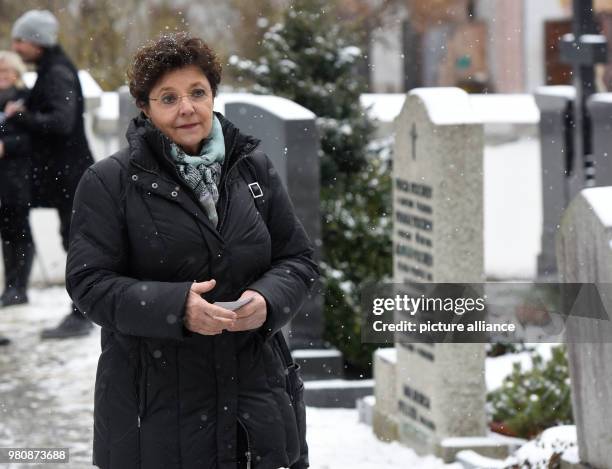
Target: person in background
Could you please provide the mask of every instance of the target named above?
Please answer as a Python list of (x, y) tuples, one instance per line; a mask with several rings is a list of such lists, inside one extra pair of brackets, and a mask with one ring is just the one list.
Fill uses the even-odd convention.
[(17, 129), (5, 120), (3, 111), (8, 104), (22, 102), (27, 98), (28, 92), (23, 81), (23, 75), (26, 70), (24, 63), (18, 55), (9, 51), (0, 51), (0, 115), (0, 236), (2, 240), (2, 247), (4, 270), (4, 289), (0, 297), (0, 305), (4, 307), (27, 303), (27, 284), (34, 254), (34, 248), (28, 216), (31, 199), (30, 180), (31, 164), (29, 139), (26, 133)]
[[(38, 76), (34, 86), (24, 103), (14, 102), (8, 104), (5, 110), (7, 122), (29, 135), (32, 143), (32, 207), (51, 207), (57, 209), (60, 220), (60, 231), (64, 247), (67, 251), (74, 193), (79, 180), (86, 168), (94, 163), (85, 134), (83, 114), (84, 110), (84, 100), (76, 68), (58, 44), (58, 22), (53, 14), (46, 10), (30, 10), (17, 19), (12, 28), (12, 47), (26, 63), (35, 64)], [(57, 327), (43, 330), (42, 338), (63, 338), (87, 335), (93, 326), (73, 305), (72, 310)]]
[[(308, 468), (304, 429), (287, 387), (285, 366), (275, 344), (282, 327), (298, 313), (318, 275), (311, 244), (294, 210), (279, 176), (254, 137), (244, 134), (222, 115), (212, 111), (221, 76), (221, 65), (214, 51), (200, 39), (183, 33), (162, 36), (138, 50), (129, 73), (130, 91), (142, 113), (132, 120), (126, 135), (129, 146), (89, 168), (81, 180), (76, 195), (66, 273), (66, 288), (77, 306), (103, 328), (95, 391), (93, 464), (103, 469), (128, 468), (166, 469), (170, 468), (269, 469), (283, 467)], [(242, 305), (215, 304), (240, 300)]]
[[(23, 75), (27, 69), (18, 54), (8, 51), (0, 51), (0, 237), (2, 241), (2, 249), (4, 269), (4, 288), (0, 298), (0, 306), (5, 307), (27, 303), (27, 283), (34, 255), (34, 248), (28, 216), (30, 200), (30, 179), (31, 163), (30, 156), (31, 148), (27, 134), (18, 131), (5, 120), (4, 110), (7, 104), (26, 100), (28, 92), (23, 81)], [(0, 335), (0, 346), (10, 343), (9, 339)]]

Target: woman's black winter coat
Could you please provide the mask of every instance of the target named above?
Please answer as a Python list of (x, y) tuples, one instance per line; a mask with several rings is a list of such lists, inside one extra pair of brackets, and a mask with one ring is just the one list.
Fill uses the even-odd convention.
[(94, 162), (85, 135), (83, 114), (84, 110), (84, 100), (77, 71), (59, 46), (45, 49), (37, 67), (37, 80), (25, 102), (26, 112), (14, 115), (7, 121), (30, 136), (33, 149), (32, 156), (32, 188), (33, 206), (56, 207), (70, 204), (77, 185), (85, 169)]
[[(171, 469), (236, 468), (236, 438), (238, 426), (246, 427), (253, 468), (264, 469), (288, 467), (300, 457), (295, 417), (285, 386), (284, 368), (269, 338), (290, 320), (304, 302), (318, 273), (312, 258), (313, 251), (280, 180), (266, 156), (256, 149), (258, 141), (242, 134), (219, 114), (225, 136), (226, 154), (220, 185), (219, 224), (215, 230), (189, 188), (183, 185), (169, 156), (169, 141), (140, 116), (133, 121), (128, 131), (129, 148), (93, 165), (83, 176), (76, 193), (67, 268), (67, 288), (77, 307), (102, 328), (102, 351), (99, 361), (95, 391), (94, 464), (104, 469)], [(216, 279), (217, 287), (204, 297), (210, 302), (236, 300), (246, 288), (260, 292), (267, 301), (267, 320), (259, 330), (206, 336), (188, 332), (182, 325), (186, 300), (192, 282)], [(248, 167), (252, 158), (269, 173), (265, 198), (269, 220), (263, 220), (247, 184), (255, 182)]]
[[(0, 160), (0, 203), (4, 205), (26, 207), (31, 202), (31, 143), (28, 134), (14, 125), (9, 121), (0, 122), (0, 139), (3, 143), (4, 149), (4, 155)], [(15, 88), (2, 93), (3, 98), (0, 98), (0, 111), (3, 111), (9, 101), (25, 100), (28, 95), (28, 90)]]

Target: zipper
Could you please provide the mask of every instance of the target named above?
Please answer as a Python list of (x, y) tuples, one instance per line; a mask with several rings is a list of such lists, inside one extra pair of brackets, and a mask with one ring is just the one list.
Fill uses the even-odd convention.
[(245, 454), (247, 462), (247, 464), (246, 469), (251, 469), (251, 462), (252, 456), (249, 437), (249, 434), (246, 427), (242, 421), (238, 418), (237, 420), (239, 424), (242, 428), (244, 432), (246, 438), (247, 444), (247, 450)]
[(137, 387), (137, 395), (138, 399), (137, 404), (137, 420), (138, 442), (138, 468), (142, 468), (142, 456), (141, 452), (142, 448), (142, 444), (141, 440), (142, 436), (141, 431), (141, 424), (146, 411), (146, 397), (147, 375), (147, 369), (146, 350), (141, 339), (139, 342), (139, 363)]

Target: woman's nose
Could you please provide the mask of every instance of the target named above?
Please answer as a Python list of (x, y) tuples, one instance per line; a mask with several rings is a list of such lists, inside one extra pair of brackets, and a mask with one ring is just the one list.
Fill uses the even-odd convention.
[(195, 112), (194, 106), (192, 102), (189, 98), (189, 96), (181, 96), (179, 99), (179, 111), (181, 115), (187, 115), (191, 114)]

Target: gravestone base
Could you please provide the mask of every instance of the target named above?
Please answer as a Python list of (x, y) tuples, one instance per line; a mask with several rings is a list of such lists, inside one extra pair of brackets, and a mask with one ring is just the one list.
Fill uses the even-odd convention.
[(396, 386), (397, 362), (397, 352), (395, 348), (385, 348), (376, 350), (373, 355), (373, 372), (375, 383), (375, 405), (372, 418), (372, 425), (375, 435), (380, 439), (384, 441), (393, 441), (399, 439), (398, 430), (398, 421), (397, 417), (398, 409), (398, 403)]
[(372, 420), (372, 428), (374, 433), (379, 440), (387, 442), (396, 441), (399, 439), (398, 430), (398, 423), (397, 418), (383, 413), (381, 412), (375, 407), (373, 411)]
[(298, 349), (292, 351), (292, 355), (296, 363), (300, 365), (301, 375), (304, 380), (338, 379), (343, 377), (343, 360), (342, 353), (334, 348), (329, 349)]
[(313, 380), (305, 382), (304, 402), (308, 406), (326, 408), (355, 408), (357, 400), (373, 393), (373, 380), (356, 380), (334, 379), (326, 379), (322, 380)]
[(373, 393), (373, 380), (344, 380), (344, 363), (342, 353), (334, 348), (328, 349), (318, 348), (316, 349), (298, 349), (291, 352), (296, 363), (300, 365), (301, 375), (305, 382), (305, 390), (304, 397), (306, 405), (315, 407), (330, 408), (355, 408), (358, 400)]
[(440, 458), (446, 463), (454, 462), (458, 453), (462, 451), (472, 451), (486, 458), (499, 459), (505, 459), (526, 442), (526, 440), (498, 435), (491, 435), (484, 437), (456, 437), (443, 439), (440, 444), (435, 445), (434, 454)]

